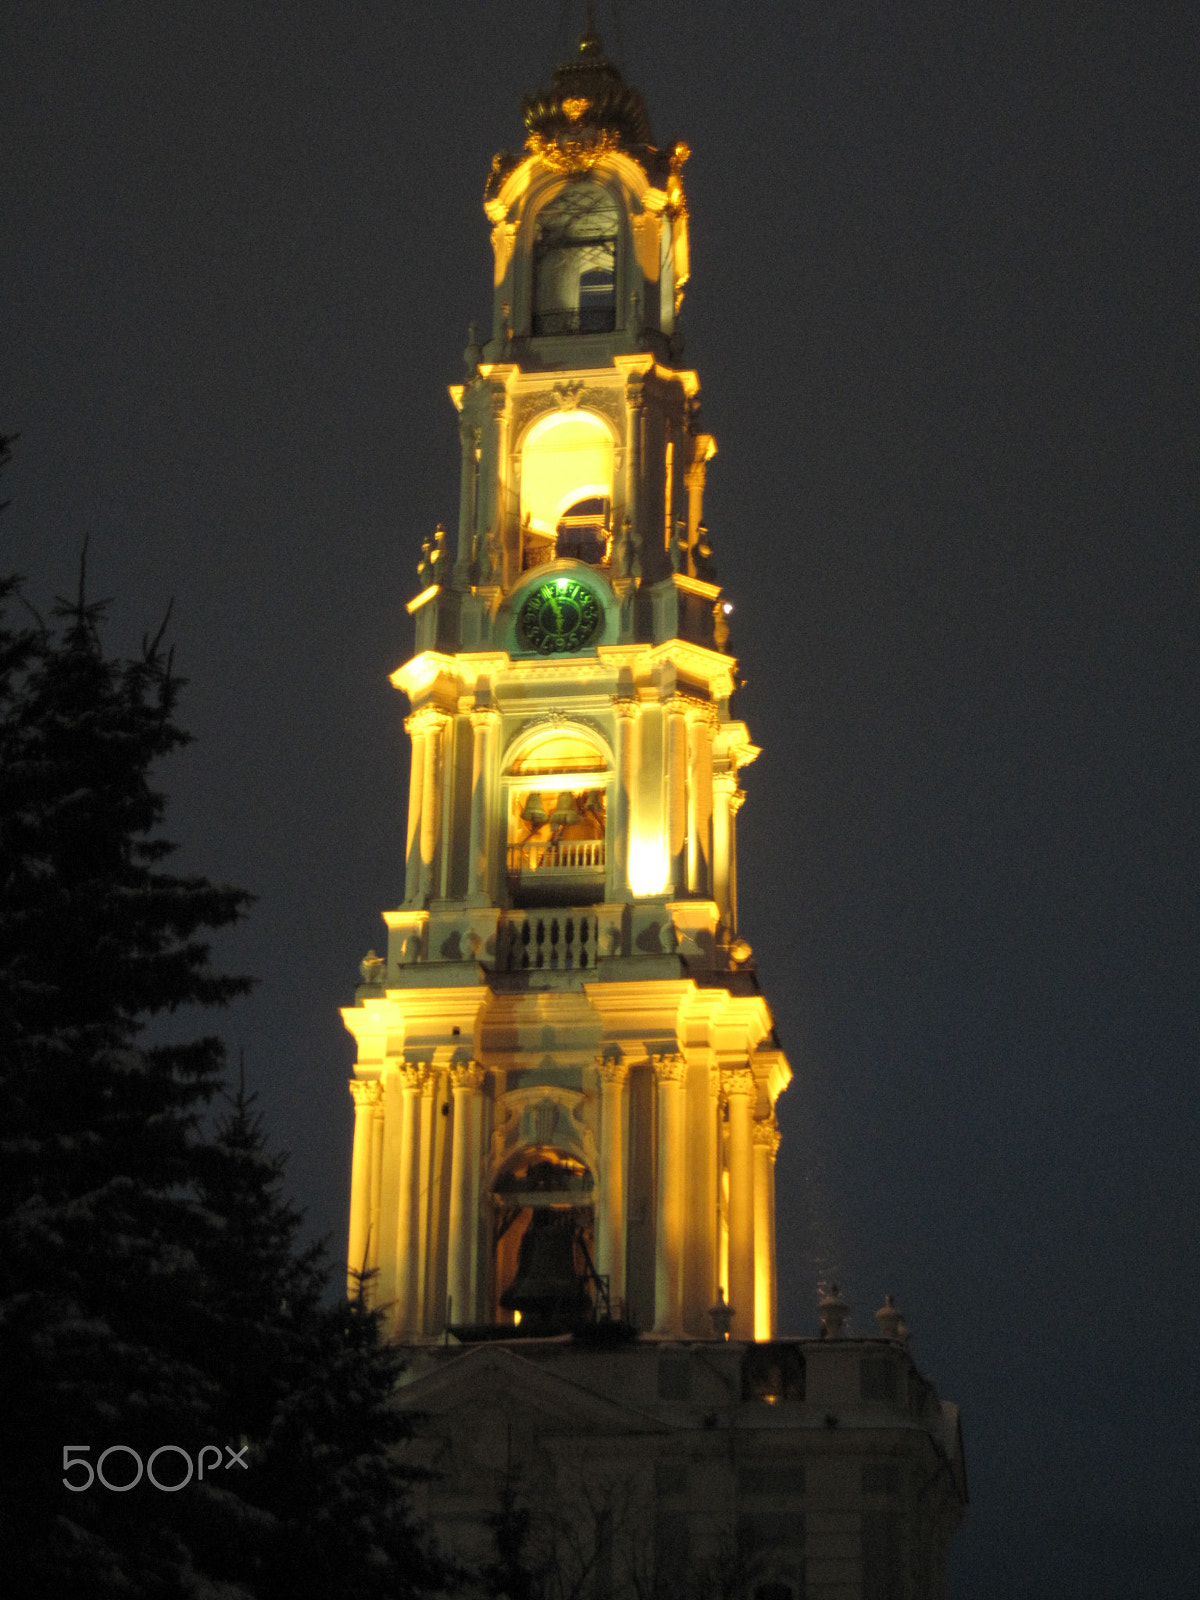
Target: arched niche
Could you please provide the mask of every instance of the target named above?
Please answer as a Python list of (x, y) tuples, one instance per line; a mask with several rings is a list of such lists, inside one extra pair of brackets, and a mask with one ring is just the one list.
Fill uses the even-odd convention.
[[(519, 1315), (502, 1301), (516, 1283), (523, 1259), (527, 1271), (547, 1249), (558, 1258), (559, 1271), (578, 1280), (576, 1317), (591, 1300), (587, 1283), (593, 1255), (593, 1163), (581, 1145), (565, 1096), (543, 1089), (507, 1097), (517, 1102), (504, 1108), (515, 1116), (517, 1143), (503, 1158), (491, 1178), (493, 1261), (493, 1319), (504, 1324), (519, 1320)], [(542, 1230), (543, 1237), (533, 1252), (523, 1254), (522, 1244), (531, 1228)]]
[(622, 230), (622, 207), (610, 189), (589, 177), (579, 177), (559, 187), (532, 215), (532, 332), (535, 337), (583, 333), (610, 333), (616, 328), (619, 242)]
[(606, 743), (593, 730), (570, 724), (554, 724), (531, 731), (517, 741), (507, 754), (502, 775), (505, 823), (505, 860), (511, 903), (524, 906), (586, 905), (602, 899), (606, 881), (607, 837), (614, 763)]
[(546, 413), (529, 427), (520, 446), (520, 518), (524, 536), (524, 563), (527, 568), (558, 555), (599, 564), (606, 560), (611, 539), (615, 444), (609, 425), (598, 415), (583, 408)]

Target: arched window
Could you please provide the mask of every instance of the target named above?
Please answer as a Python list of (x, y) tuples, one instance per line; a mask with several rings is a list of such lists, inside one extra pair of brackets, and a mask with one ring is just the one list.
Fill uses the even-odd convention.
[(599, 564), (605, 562), (611, 540), (614, 463), (614, 447), (611, 432), (599, 416), (581, 409), (546, 414), (531, 427), (522, 445), (520, 484), (524, 568), (528, 568), (557, 555)]
[(615, 201), (602, 187), (585, 179), (568, 183), (541, 211), (535, 223), (533, 332), (536, 336), (613, 331), (616, 323), (616, 255), (619, 215)]
[(604, 898), (608, 794), (611, 772), (607, 759), (590, 739), (566, 728), (539, 739), (511, 764), (505, 779), (507, 798), (507, 874), (513, 905), (586, 905)]

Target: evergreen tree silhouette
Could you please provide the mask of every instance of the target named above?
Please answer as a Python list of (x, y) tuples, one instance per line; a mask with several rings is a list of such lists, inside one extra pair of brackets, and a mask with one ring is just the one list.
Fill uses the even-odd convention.
[[(303, 1215), (283, 1195), (284, 1157), (270, 1153), (262, 1120), (241, 1079), (212, 1124), (209, 1109), (223, 1086), (224, 1046), (211, 1032), (180, 1040), (150, 1025), (175, 1013), (223, 1006), (249, 989), (251, 980), (214, 970), (208, 937), (242, 917), (251, 900), (243, 891), (166, 870), (173, 847), (160, 833), (167, 801), (153, 781), (158, 762), (190, 741), (174, 718), (181, 686), (160, 629), (131, 660), (110, 657), (101, 642), (105, 605), (87, 599), (85, 546), (77, 593), (42, 619), (24, 601), (16, 579), (0, 580), (0, 1370), (4, 1371), (6, 1472), (0, 1476), (0, 1536), (6, 1591), (27, 1600), (78, 1595), (93, 1600), (168, 1600), (205, 1595), (247, 1600), (430, 1595), (457, 1579), (436, 1557), (409, 1509), (413, 1474), (398, 1454), (409, 1427), (393, 1403), (401, 1365), (364, 1296), (330, 1305), (325, 1249), (302, 1243)], [(125, 1485), (161, 1445), (207, 1457), (208, 1471), (176, 1493)], [(123, 1446), (105, 1467), (112, 1489), (85, 1483), (107, 1446)], [(189, 1469), (177, 1453), (160, 1462), (160, 1479), (177, 1484)], [(66, 1446), (86, 1446), (85, 1465), (64, 1471)]]
[[(182, 1593), (191, 1582), (191, 1558), (169, 1496), (68, 1490), (62, 1486), (64, 1445), (128, 1445), (145, 1459), (160, 1444), (208, 1439), (214, 1383), (188, 1356), (188, 1329), (203, 1291), (196, 1252), (206, 1225), (189, 1191), (200, 1121), (219, 1084), (224, 1054), (216, 1036), (150, 1045), (143, 1036), (149, 1021), (184, 1008), (221, 1006), (250, 987), (247, 979), (214, 972), (205, 935), (239, 918), (250, 897), (162, 867), (173, 847), (158, 835), (166, 800), (151, 782), (154, 764), (188, 740), (172, 717), (180, 687), (159, 633), (130, 661), (106, 657), (99, 634), (105, 605), (87, 601), (83, 561), (77, 597), (57, 604), (48, 623), (17, 616), (20, 591), (7, 584), (0, 634), (0, 1355), (8, 1386), (8, 1442), (19, 1471), (7, 1474), (0, 1510), (26, 1593)], [(128, 1454), (109, 1463), (108, 1475), (119, 1484), (136, 1469)]]
[(414, 1476), (394, 1450), (410, 1433), (406, 1417), (392, 1405), (401, 1359), (381, 1338), (380, 1321), (361, 1291), (352, 1302), (325, 1303), (329, 1271), (323, 1246), (301, 1246), (302, 1215), (282, 1193), (286, 1158), (269, 1153), (263, 1124), (241, 1074), (201, 1164), (197, 1195), (211, 1223), (205, 1259), (206, 1301), (198, 1326), (197, 1362), (219, 1378), (221, 1417), (228, 1437), (246, 1442), (248, 1470), (220, 1483), (246, 1506), (239, 1537), (230, 1538), (228, 1521), (219, 1524), (223, 1549), (208, 1551), (207, 1566), (226, 1578), (250, 1584), (264, 1600), (307, 1592), (327, 1597), (406, 1597), (438, 1591), (454, 1574), (436, 1556), (407, 1509)]

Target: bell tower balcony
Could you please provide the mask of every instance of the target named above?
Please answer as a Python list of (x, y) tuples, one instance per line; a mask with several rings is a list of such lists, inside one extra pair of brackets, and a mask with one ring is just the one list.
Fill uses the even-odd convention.
[(513, 906), (564, 905), (582, 905), (598, 903), (604, 899), (606, 871), (606, 844), (603, 838), (537, 843), (509, 844), (507, 852), (507, 872), (510, 896)]

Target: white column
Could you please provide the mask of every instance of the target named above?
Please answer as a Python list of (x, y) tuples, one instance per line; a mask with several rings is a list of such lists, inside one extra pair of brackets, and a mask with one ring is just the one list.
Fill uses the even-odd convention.
[(453, 836), (453, 812), (456, 786), (456, 770), (459, 723), (455, 715), (447, 715), (443, 726), (442, 747), (439, 842), (440, 848), (437, 869), (438, 897), (444, 899), (451, 894), (450, 870), (455, 843)]
[(755, 1335), (755, 1288), (752, 1120), (756, 1087), (751, 1069), (747, 1067), (727, 1070), (722, 1076), (729, 1117), (728, 1278), (728, 1300), (737, 1314), (732, 1332), (735, 1339), (752, 1340)]
[(348, 1296), (353, 1299), (357, 1294), (362, 1275), (369, 1271), (369, 1258), (371, 1246), (371, 1203), (373, 1186), (374, 1125), (382, 1091), (378, 1081), (351, 1079), (349, 1086), (355, 1106), (350, 1216), (347, 1265)]
[(416, 903), (419, 890), (420, 862), (419, 848), (422, 800), (424, 789), (427, 748), (427, 721), (424, 713), (415, 713), (407, 718), (405, 725), (411, 737), (412, 749), (405, 863), (405, 904), (411, 905)]
[(387, 1061), (384, 1066), (382, 1078), (383, 1094), (379, 1117), (379, 1213), (377, 1258), (378, 1274), (374, 1284), (373, 1305), (384, 1312), (389, 1337), (396, 1333), (396, 1290), (397, 1234), (399, 1211), (399, 1177), (403, 1111), (403, 1097), (401, 1081), (395, 1061)]
[(655, 1257), (655, 1333), (677, 1336), (682, 1330), (682, 1255), (685, 1193), (684, 1106), (686, 1062), (679, 1053), (652, 1057), (657, 1091), (658, 1128)]
[(636, 814), (636, 791), (638, 768), (638, 707), (634, 700), (616, 700), (614, 704), (616, 731), (615, 815), (612, 829), (613, 859), (609, 880), (612, 885), (612, 898), (617, 901), (628, 900), (631, 895), (629, 869)]
[(492, 389), (488, 399), (488, 429), (481, 460), (476, 530), (481, 540), (490, 528), (500, 541), (502, 534), (501, 475), (507, 440), (507, 416), (508, 400), (505, 388), (501, 385)]
[(460, 477), (460, 506), (458, 548), (454, 574), (456, 585), (462, 587), (466, 581), (471, 558), (476, 512), (477, 466), (480, 432), (478, 427), (464, 417), (460, 419), (461, 466)]
[(473, 1296), (471, 1291), (472, 1243), (475, 1221), (472, 1211), (476, 1161), (473, 1145), (474, 1105), (483, 1081), (483, 1071), (474, 1061), (453, 1066), (450, 1070), (453, 1110), (448, 1249), (447, 1293), (451, 1303), (450, 1317), (453, 1322), (465, 1324), (473, 1320)]
[(687, 812), (686, 805), (687, 741), (686, 702), (680, 697), (673, 697), (662, 707), (665, 719), (664, 754), (664, 813), (668, 892), (677, 897), (683, 893), (687, 874)]
[(596, 1266), (598, 1274), (608, 1277), (610, 1302), (614, 1310), (625, 1297), (625, 1209), (624, 1186), (624, 1095), (629, 1066), (625, 1061), (608, 1057), (596, 1062), (601, 1089), (600, 1142), (601, 1183), (596, 1219)]
[(755, 1291), (754, 1335), (757, 1340), (770, 1340), (774, 1335), (776, 1316), (776, 1286), (774, 1220), (774, 1162), (779, 1143), (779, 1133), (773, 1116), (753, 1123)]
[(716, 901), (720, 921), (731, 936), (735, 931), (735, 919), (730, 894), (730, 871), (732, 855), (733, 816), (731, 807), (732, 797), (736, 787), (736, 775), (729, 771), (719, 771), (713, 774), (713, 871), (712, 898)]
[(645, 407), (644, 376), (640, 374), (628, 378), (626, 386), (626, 512), (631, 524), (631, 535), (637, 549), (642, 549), (647, 531), (643, 489), (645, 450)]
[(718, 1286), (726, 1286), (721, 1263), (722, 1248), (722, 1153), (721, 1086), (719, 1069), (714, 1066), (709, 1071), (707, 1120), (708, 1134), (708, 1148), (706, 1198), (709, 1218), (708, 1227), (711, 1240), (709, 1275), (706, 1288), (706, 1307), (716, 1302)]
[(696, 441), (697, 452), (686, 472), (684, 481), (688, 492), (688, 574), (695, 577), (695, 561), (694, 552), (698, 539), (702, 515), (703, 492), (705, 487), (707, 454), (702, 452), (710, 441), (709, 436), (702, 435)]
[(418, 1191), (419, 1161), (417, 1147), (419, 1128), (419, 1092), (429, 1069), (425, 1064), (401, 1066), (398, 1070), (401, 1093), (401, 1117), (397, 1208), (394, 1324), (398, 1336), (411, 1336), (415, 1331), (416, 1286), (419, 1269), (419, 1202)]
[(494, 786), (492, 774), (495, 731), (499, 722), (499, 714), (491, 709), (478, 709), (471, 712), (473, 738), (470, 843), (468, 896), (474, 904), (489, 903), (492, 880), (491, 857), (496, 847), (496, 820), (492, 814)]
[(485, 1216), (483, 1205), (485, 1130), (485, 1095), (478, 1091), (472, 1098), (470, 1105), (469, 1161), (470, 1175), (470, 1201), (469, 1232), (471, 1247), (470, 1279), (467, 1305), (470, 1322), (482, 1321), (480, 1304), (482, 1271), (485, 1242), (485, 1228), (490, 1230), (490, 1218)]
[(736, 822), (737, 814), (745, 799), (745, 792), (736, 787), (730, 799), (730, 834), (728, 884), (728, 896), (731, 934), (736, 932), (738, 915), (737, 904), (737, 841)]
[(424, 766), (420, 829), (420, 864), (419, 868), (418, 903), (427, 904), (434, 893), (436, 857), (440, 830), (440, 798), (444, 713), (427, 712), (426, 753)]
[[(369, 1195), (369, 1219), (367, 1249), (368, 1270), (377, 1275), (380, 1268), (381, 1244), (383, 1161), (385, 1118), (381, 1087), (371, 1124), (371, 1181)], [(378, 1291), (378, 1276), (372, 1281), (369, 1303), (375, 1307), (382, 1303)]]
[(418, 1210), (417, 1243), (416, 1302), (414, 1312), (414, 1327), (419, 1334), (435, 1331), (431, 1326), (427, 1298), (431, 1265), (429, 1255), (435, 1096), (437, 1085), (436, 1074), (431, 1069), (423, 1080), (420, 1089), (418, 1125), (417, 1180), (417, 1206)]
[(688, 810), (688, 889), (693, 895), (706, 896), (710, 894), (712, 787), (711, 754), (712, 730), (707, 715), (699, 713), (690, 720), (688, 727), (689, 761)]

